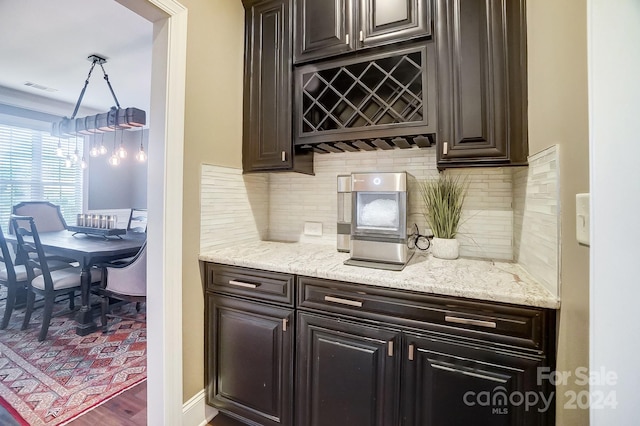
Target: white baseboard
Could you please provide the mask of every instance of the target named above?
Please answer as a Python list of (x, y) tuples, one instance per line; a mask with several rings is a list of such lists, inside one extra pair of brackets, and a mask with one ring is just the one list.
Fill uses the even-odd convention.
[(182, 426), (204, 426), (218, 414), (218, 410), (210, 406), (205, 403), (205, 390), (203, 389), (195, 395), (183, 405), (183, 417)]

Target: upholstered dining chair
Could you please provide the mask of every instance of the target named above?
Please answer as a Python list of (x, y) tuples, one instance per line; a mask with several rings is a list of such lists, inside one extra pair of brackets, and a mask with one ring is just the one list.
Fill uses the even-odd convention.
[(24, 265), (14, 265), (14, 260), (1, 227), (0, 228), (0, 285), (7, 288), (7, 293), (4, 313), (0, 325), (0, 329), (5, 329), (7, 326), (14, 308), (19, 291), (25, 291), (28, 284), (28, 277), (26, 269)]
[(59, 206), (47, 201), (27, 201), (14, 205), (12, 208), (12, 215), (27, 216), (32, 217), (40, 232), (44, 232), (59, 231), (67, 229), (67, 225)]
[(127, 231), (145, 233), (147, 230), (147, 210), (145, 209), (131, 208), (130, 215), (127, 227)]
[[(40, 239), (34, 217), (11, 215), (11, 221), (17, 242), (16, 262), (25, 265), (28, 279), (27, 303), (25, 316), (22, 327), (23, 331), (28, 327), (34, 308), (36, 294), (44, 298), (43, 318), (38, 340), (42, 341), (46, 339), (56, 297), (63, 294), (69, 294), (69, 310), (74, 311), (74, 304), (75, 292), (81, 290), (81, 266), (72, 266), (62, 269), (51, 268), (49, 263), (63, 261), (64, 258), (46, 255)], [(95, 268), (91, 271), (91, 284), (100, 284), (102, 273), (101, 269)], [(32, 241), (25, 241), (26, 236), (31, 237)]]
[(102, 272), (102, 282), (100, 287), (101, 307), (101, 322), (103, 333), (107, 333), (108, 329), (108, 320), (109, 312), (113, 302), (122, 301), (127, 302), (136, 303), (136, 310), (139, 311), (141, 303), (146, 301), (146, 278), (147, 258), (146, 249), (147, 243), (145, 241), (136, 255), (126, 263), (121, 263), (104, 265)]

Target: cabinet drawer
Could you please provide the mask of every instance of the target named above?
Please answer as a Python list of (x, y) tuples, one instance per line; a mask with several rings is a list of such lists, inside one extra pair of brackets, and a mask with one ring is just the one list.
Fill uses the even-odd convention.
[(506, 348), (524, 348), (531, 349), (538, 353), (546, 350), (547, 345), (544, 332), (549, 326), (547, 322), (552, 320), (550, 314), (544, 309), (524, 307), (431, 295), (400, 290), (392, 290), (363, 285), (305, 277), (298, 277), (298, 307), (327, 311), (347, 315), (388, 322), (394, 322), (405, 326), (428, 330), (434, 333), (453, 334), (480, 341), (488, 341), (495, 342)]
[(289, 274), (280, 273), (212, 263), (207, 263), (206, 267), (207, 281), (206, 290), (220, 293), (285, 304), (292, 307), (294, 303), (294, 276)]

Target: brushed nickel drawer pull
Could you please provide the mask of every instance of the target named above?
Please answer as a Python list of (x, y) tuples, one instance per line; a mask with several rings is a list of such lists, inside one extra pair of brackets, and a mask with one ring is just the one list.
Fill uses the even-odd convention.
[(288, 320), (285, 318), (282, 319), (283, 332), (286, 332), (287, 330), (287, 324)]
[(431, 364), (431, 367), (442, 370), (452, 372), (457, 372), (460, 371), (449, 367), (447, 367), (437, 364)]
[(231, 279), (228, 283), (235, 286), (247, 288), (256, 288), (259, 286), (256, 284), (248, 283), (240, 281), (232, 280)]
[(460, 324), (471, 325), (489, 328), (496, 328), (497, 326), (496, 322), (479, 320), (449, 316), (445, 316), (445, 321), (448, 322)]
[(414, 344), (410, 344), (408, 348), (408, 360), (413, 361), (414, 359)]
[(328, 302), (332, 302), (351, 306), (358, 307), (362, 307), (362, 302), (360, 301), (351, 300), (347, 299), (339, 298), (331, 296), (324, 296), (324, 300)]
[(389, 341), (388, 344), (388, 356), (392, 357), (394, 353), (394, 346), (393, 341)]
[(488, 374), (481, 374), (481, 372), (475, 372), (458, 369), (453, 368), (444, 366), (437, 364), (431, 364), (431, 367), (441, 370), (462, 374), (468, 376), (482, 379), (504, 384), (506, 382), (502, 379), (501, 379), (487, 375)]

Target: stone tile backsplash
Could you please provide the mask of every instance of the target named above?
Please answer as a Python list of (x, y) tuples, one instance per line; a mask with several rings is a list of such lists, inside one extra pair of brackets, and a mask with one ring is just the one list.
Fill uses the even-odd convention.
[[(202, 165), (201, 206), (201, 252), (238, 241), (265, 240), (315, 243), (335, 246), (337, 206), (336, 181), (338, 175), (356, 172), (381, 171), (408, 171), (418, 180), (438, 177), (434, 148), (413, 148), (380, 151), (316, 154), (314, 162), (315, 176), (292, 173), (271, 173), (242, 175), (242, 170), (210, 165)], [(469, 181), (469, 187), (459, 239), (461, 255), (476, 258), (517, 261), (554, 293), (558, 295), (558, 192), (557, 149), (553, 147), (530, 157), (530, 167), (448, 169), (446, 173), (461, 175)], [(416, 190), (409, 196), (409, 223), (416, 223), (422, 234), (426, 232), (418, 194)], [(303, 234), (304, 222), (318, 222), (322, 224), (322, 236), (308, 236)]]
[(260, 240), (267, 238), (269, 197), (268, 190), (268, 175), (259, 174), (243, 175), (242, 170), (203, 164), (201, 170), (201, 193), (200, 197), (201, 209), (201, 231), (200, 250), (205, 251), (235, 242)]
[(558, 146), (554, 145), (536, 154), (529, 157), (529, 167), (521, 169), (514, 170), (514, 189), (513, 193), (514, 217), (514, 260), (521, 264), (526, 270), (546, 287), (555, 295), (559, 295), (559, 274), (560, 270), (559, 259), (560, 218), (559, 191)]
[[(337, 205), (336, 180), (338, 175), (356, 172), (384, 171), (394, 172), (405, 171), (410, 173), (418, 180), (434, 178), (438, 175), (434, 148), (401, 149), (324, 154), (316, 154), (314, 162), (315, 177), (293, 173), (271, 174), (269, 178), (270, 205), (269, 210), (269, 239), (281, 241), (297, 241), (327, 244), (336, 244), (336, 217)], [(469, 190), (465, 206), (465, 220), (459, 236), (461, 255), (506, 260), (513, 260), (512, 173), (504, 168), (484, 168), (450, 171), (446, 172), (465, 175), (469, 182)], [(426, 231), (419, 201), (419, 194), (413, 192), (409, 198), (409, 223), (417, 223), (422, 234)], [(323, 227), (323, 237), (314, 237), (303, 235), (304, 221), (321, 222)]]

